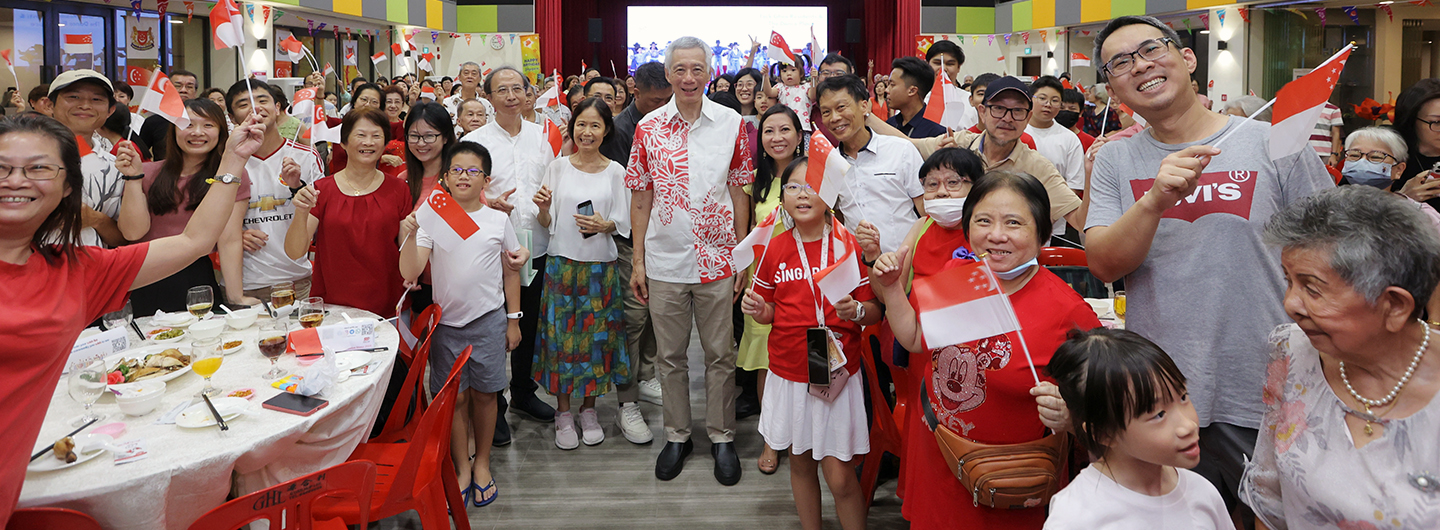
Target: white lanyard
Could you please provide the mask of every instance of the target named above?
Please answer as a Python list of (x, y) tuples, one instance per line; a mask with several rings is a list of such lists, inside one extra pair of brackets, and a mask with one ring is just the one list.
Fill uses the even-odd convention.
[[(813, 279), (812, 270), (805, 252), (804, 245), (800, 238), (798, 227), (791, 231), (797, 246), (797, 250), (799, 254), (807, 281), (811, 289), (815, 304), (817, 323), (817, 327), (826, 327), (826, 321), (821, 301), (821, 295)], [(824, 268), (828, 266), (829, 252), (830, 227), (826, 226), (822, 234), (821, 243), (821, 251), (819, 268)]]

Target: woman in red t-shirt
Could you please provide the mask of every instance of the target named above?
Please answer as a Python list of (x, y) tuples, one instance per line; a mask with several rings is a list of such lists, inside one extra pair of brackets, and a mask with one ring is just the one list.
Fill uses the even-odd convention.
[[(985, 444), (1016, 444), (1042, 439), (1047, 428), (1060, 432), (1068, 430), (1068, 417), (1057, 389), (1050, 381), (1036, 385), (1020, 342), (1023, 338), (1036, 370), (1041, 372), (1070, 329), (1090, 329), (1101, 325), (1091, 309), (1068, 285), (1036, 262), (1040, 248), (1050, 238), (1049, 199), (1043, 185), (1032, 176), (999, 171), (988, 173), (975, 182), (966, 199), (960, 223), (975, 251), (984, 255), (1016, 313), (1022, 330), (966, 343), (931, 349), (925, 342), (913, 300), (908, 304), (900, 264), (907, 260), (909, 246), (881, 256), (875, 265), (873, 279), (887, 305), (886, 315), (897, 340), (910, 351), (931, 351), (921, 372), (932, 408), (939, 422), (969, 440)], [(996, 529), (1041, 529), (1044, 523), (1044, 506), (1027, 509), (995, 509), (977, 505), (950, 470), (926, 424), (917, 413), (910, 423), (904, 464), (905, 496), (903, 514), (915, 530), (937, 528)], [(951, 261), (947, 267), (973, 262), (973, 256), (967, 254)]]
[[(828, 207), (804, 180), (809, 165), (802, 155), (789, 164), (781, 175), (781, 204), (789, 231), (771, 239), (755, 275), (755, 281), (742, 303), (742, 310), (760, 324), (772, 324), (768, 339), (770, 377), (766, 378), (759, 430), (770, 448), (790, 451), (791, 484), (797, 510), (804, 528), (821, 527), (821, 498), (817, 470), (822, 467), (843, 528), (864, 528), (867, 502), (854, 472), (853, 457), (869, 453), (869, 434), (860, 373), (861, 326), (878, 323), (882, 311), (868, 285), (867, 270), (859, 259), (856, 239), (836, 223)], [(849, 380), (837, 380), (828, 391), (829, 399), (812, 394), (808, 372), (807, 335), (813, 328), (826, 327), (845, 355), (844, 371)], [(832, 266), (857, 268), (861, 284), (832, 304), (820, 291), (813, 274)]]
[(406, 149), (404, 140), (405, 122), (408, 106), (408, 97), (404, 89), (395, 85), (386, 89), (383, 110), (388, 119), (387, 123), (391, 136), (385, 147), (385, 151), (377, 167), (388, 176), (397, 177), (405, 168), (404, 158)]
[(344, 118), (341, 131), (342, 145), (351, 160), (345, 170), (315, 182), (295, 195), (296, 215), (286, 235), (285, 251), (292, 260), (305, 256), (314, 241), (315, 251), (311, 296), (323, 297), (329, 303), (361, 308), (387, 318), (395, 316), (395, 306), (402, 292), (402, 281), (399, 270), (399, 224), (411, 211), (411, 195), (404, 182), (384, 175), (376, 167), (385, 144), (391, 140), (386, 115), (375, 108), (352, 112)]
[[(422, 101), (412, 108), (405, 122), (406, 135), (401, 138), (405, 143), (405, 169), (397, 177), (406, 183), (412, 200), (412, 212), (418, 209), (423, 201), (437, 187), (441, 174), (444, 153), (457, 142), (454, 126), (447, 109), (441, 104), (431, 101)], [(428, 266), (418, 281), (418, 287), (406, 298), (410, 307), (422, 310), (432, 302), (431, 279)]]
[[(82, 211), (81, 190), (85, 183), (75, 134), (54, 119), (29, 113), (0, 119), (0, 199), (0, 245), (0, 301), (0, 335), (6, 343), (0, 350), (0, 527), (4, 527), (14, 509), (25, 475), (26, 459), (39, 434), (49, 403), (79, 332), (101, 315), (122, 308), (129, 291), (173, 274), (213, 249), (229, 217), (240, 181), (212, 186), (181, 234), (116, 249), (79, 246)], [(234, 129), (218, 173), (238, 176), (264, 137), (258, 116)], [(117, 161), (117, 168), (124, 175), (140, 175), (139, 157), (133, 155)]]

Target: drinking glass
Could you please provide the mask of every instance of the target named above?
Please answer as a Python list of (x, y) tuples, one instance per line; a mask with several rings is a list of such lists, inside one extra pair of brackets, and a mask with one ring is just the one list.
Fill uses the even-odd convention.
[(202, 395), (207, 395), (213, 398), (218, 397), (221, 391), (213, 386), (211, 378), (221, 365), (223, 361), (222, 345), (221, 340), (217, 338), (194, 340), (191, 346), (191, 370), (205, 379), (205, 387), (194, 395), (195, 399), (200, 399)]
[(103, 323), (106, 330), (110, 330), (120, 328), (126, 328), (132, 320), (133, 316), (133, 311), (131, 303), (127, 300), (122, 309), (103, 315)]
[(286, 351), (288, 343), (287, 331), (288, 327), (285, 321), (277, 319), (272, 319), (261, 324), (260, 329), (258, 345), (260, 352), (271, 361), (271, 369), (262, 376), (263, 379), (270, 380), (284, 376), (287, 372), (276, 366), (276, 360)]
[(300, 305), (298, 311), (300, 324), (305, 328), (313, 328), (318, 326), (324, 321), (324, 303), (322, 297), (310, 297), (303, 300)]
[(208, 313), (209, 313), (214, 301), (214, 294), (211, 286), (198, 286), (190, 288), (187, 292), (186, 299), (187, 310), (193, 315), (198, 318), (204, 317)]
[(294, 303), (294, 287), (293, 282), (286, 282), (276, 283), (271, 289), (271, 306), (274, 308), (284, 307)]
[(1117, 318), (1123, 321), (1125, 319), (1126, 311), (1126, 295), (1125, 291), (1116, 291), (1114, 295), (1114, 299), (1113, 303), (1114, 307), (1114, 312)]
[(95, 413), (90, 409), (94, 403), (105, 391), (107, 387), (105, 366), (103, 361), (96, 361), (82, 367), (77, 367), (73, 369), (67, 381), (68, 392), (72, 399), (84, 405), (85, 414), (71, 422), (72, 426), (78, 427), (93, 420), (97, 421), (102, 420), (106, 417)]

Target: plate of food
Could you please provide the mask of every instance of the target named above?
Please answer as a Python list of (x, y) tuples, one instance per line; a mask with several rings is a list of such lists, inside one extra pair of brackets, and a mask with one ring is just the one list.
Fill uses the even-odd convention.
[(163, 327), (150, 330), (147, 334), (147, 338), (158, 344), (170, 344), (175, 343), (185, 338), (187, 332), (183, 329), (168, 327)]
[[(107, 435), (97, 434), (81, 434), (73, 437), (66, 437), (54, 442), (52, 451), (31, 462), (27, 467), (28, 471), (43, 472), (71, 468), (90, 460), (103, 453), (113, 444), (113, 438)], [(36, 447), (37, 451), (44, 448)]]
[[(217, 425), (209, 406), (202, 401), (184, 410), (176, 419), (176, 426), (184, 428), (202, 428)], [(210, 400), (215, 408), (227, 422), (243, 414), (249, 403), (247, 399), (239, 397), (223, 397)]]
[(222, 345), (222, 353), (227, 356), (238, 353), (244, 349), (244, 340), (234, 339), (236, 340), (226, 340)]
[(253, 399), (256, 391), (252, 388), (239, 388), (226, 393), (223, 397), (232, 398), (238, 398), (248, 400)]
[(110, 385), (114, 386), (141, 381), (151, 380), (166, 382), (177, 378), (190, 370), (191, 359), (189, 346), (172, 347), (167, 345), (152, 345), (125, 351), (105, 359)]

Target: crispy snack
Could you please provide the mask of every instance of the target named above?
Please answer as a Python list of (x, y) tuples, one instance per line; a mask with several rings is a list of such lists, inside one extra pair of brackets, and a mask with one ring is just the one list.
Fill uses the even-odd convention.
[(68, 464), (76, 461), (78, 457), (74, 451), (75, 445), (74, 440), (70, 437), (65, 437), (55, 442), (53, 448), (53, 452), (56, 458), (63, 461)]
[(236, 348), (242, 345), (242, 341), (231, 341), (223, 344), (223, 349), (227, 350)]
[(137, 359), (131, 358), (122, 360), (111, 372), (118, 373), (124, 377), (124, 382), (129, 383), (165, 375), (183, 369), (191, 363), (190, 356), (182, 354), (180, 350), (171, 348), (156, 354), (147, 355), (144, 359)]

